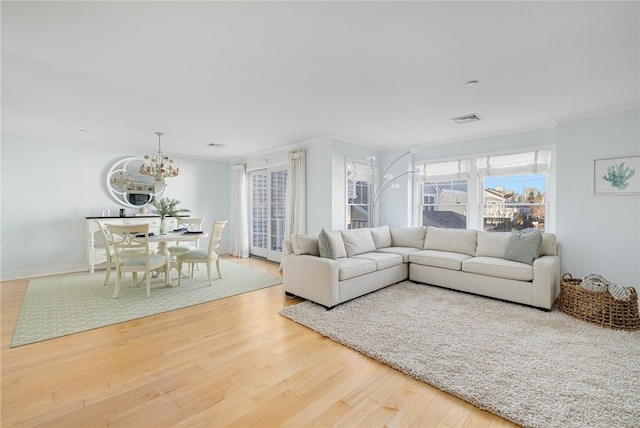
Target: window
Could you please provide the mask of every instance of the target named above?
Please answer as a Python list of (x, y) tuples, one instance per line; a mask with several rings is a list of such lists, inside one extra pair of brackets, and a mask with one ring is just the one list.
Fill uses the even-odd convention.
[(553, 181), (550, 177), (551, 150), (536, 150), (527, 152), (499, 155), (483, 156), (444, 162), (419, 163), (415, 165), (418, 188), (417, 192), (418, 200), (416, 211), (421, 225), (448, 228), (466, 228), (490, 231), (509, 231), (519, 229), (535, 228), (545, 230), (553, 229), (553, 217), (549, 207), (549, 201), (553, 194)]
[(421, 164), (417, 167), (421, 178), (420, 194), (421, 198), (420, 205), (420, 216), (422, 225), (435, 227), (463, 229), (467, 228), (468, 202), (468, 194), (469, 160), (458, 160), (457, 161)]
[(372, 165), (356, 161), (348, 161), (347, 166), (347, 229), (357, 229), (369, 227), (371, 223), (372, 209), (371, 203), (372, 179)]
[(535, 151), (530, 152), (498, 156), (483, 157), (478, 159), (478, 174), (482, 179), (482, 226), (484, 231), (510, 231), (514, 229), (520, 230), (530, 228), (545, 230), (546, 226), (547, 196), (547, 174), (550, 168), (550, 151)]
[(514, 229), (538, 228), (544, 230), (545, 226), (546, 196), (546, 177), (542, 174), (532, 174), (528, 175), (515, 175), (492, 177), (486, 177), (483, 181), (483, 231), (510, 231)]

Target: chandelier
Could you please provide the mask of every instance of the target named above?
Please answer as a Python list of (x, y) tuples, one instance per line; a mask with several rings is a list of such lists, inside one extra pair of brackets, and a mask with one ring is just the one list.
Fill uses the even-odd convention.
[(125, 190), (129, 189), (131, 187), (135, 184), (135, 181), (130, 174), (126, 173), (122, 171), (119, 171), (112, 176), (110, 180), (111, 184), (119, 187)]
[(165, 179), (168, 177), (176, 177), (179, 173), (179, 168), (174, 165), (174, 161), (169, 157), (163, 154), (161, 150), (161, 140), (162, 132), (154, 132), (158, 137), (158, 151), (155, 158), (149, 155), (144, 155), (144, 162), (140, 167), (139, 174), (153, 176), (156, 181), (166, 185)]

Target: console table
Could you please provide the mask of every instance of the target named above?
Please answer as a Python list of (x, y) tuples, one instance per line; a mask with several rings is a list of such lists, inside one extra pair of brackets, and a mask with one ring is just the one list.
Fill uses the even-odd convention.
[[(96, 247), (95, 233), (100, 230), (96, 222), (97, 221), (102, 225), (106, 224), (131, 225), (148, 223), (150, 226), (150, 231), (158, 235), (160, 223), (160, 216), (135, 216), (133, 217), (85, 217), (86, 224), (87, 258), (90, 272), (94, 274), (95, 265), (106, 262), (106, 249), (104, 248), (102, 238), (98, 239), (99, 245)], [(165, 222), (167, 229), (170, 230), (177, 228), (177, 222), (175, 217), (166, 217)], [(156, 242), (155, 246), (159, 245)]]

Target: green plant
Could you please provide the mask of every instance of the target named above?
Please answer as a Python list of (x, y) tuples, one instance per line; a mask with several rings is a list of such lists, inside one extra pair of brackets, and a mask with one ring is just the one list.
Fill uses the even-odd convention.
[(186, 213), (191, 211), (185, 208), (177, 208), (177, 205), (180, 204), (180, 201), (174, 199), (164, 198), (157, 200), (154, 198), (152, 202), (153, 207), (155, 208), (154, 213), (160, 215), (163, 219), (168, 216), (173, 217), (181, 217), (181, 213)]
[(608, 182), (610, 182), (612, 187), (622, 190), (627, 188), (629, 184), (628, 181), (635, 173), (635, 170), (625, 166), (625, 161), (608, 167), (606, 175), (602, 176), (602, 179)]

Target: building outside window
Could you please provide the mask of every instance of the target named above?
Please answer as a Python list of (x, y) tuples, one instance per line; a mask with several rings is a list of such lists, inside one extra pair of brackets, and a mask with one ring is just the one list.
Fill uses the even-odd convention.
[(445, 228), (467, 228), (498, 232), (533, 228), (547, 231), (548, 225), (548, 190), (551, 156), (551, 150), (537, 150), (527, 152), (501, 155), (485, 156), (451, 161), (416, 164), (416, 168), (419, 172), (419, 207), (420, 225)]
[(456, 160), (456, 161), (420, 164), (417, 168), (421, 180), (420, 187), (420, 216), (422, 225), (446, 228), (466, 229), (468, 212), (469, 160)]
[(546, 230), (547, 192), (547, 178), (550, 167), (551, 152), (547, 150), (529, 152), (478, 158), (477, 163), (478, 176), (482, 178), (482, 226), (484, 231), (506, 231), (528, 229), (532, 228)]
[(522, 230), (530, 228), (545, 229), (546, 196), (546, 177), (542, 174), (531, 174), (527, 175), (516, 175), (492, 177), (486, 177), (483, 181), (483, 231), (510, 231), (514, 229)]
[(372, 166), (367, 163), (355, 161), (347, 161), (347, 210), (346, 219), (347, 229), (357, 229), (369, 227), (371, 224), (371, 216), (372, 214), (371, 199), (373, 183), (373, 173)]

